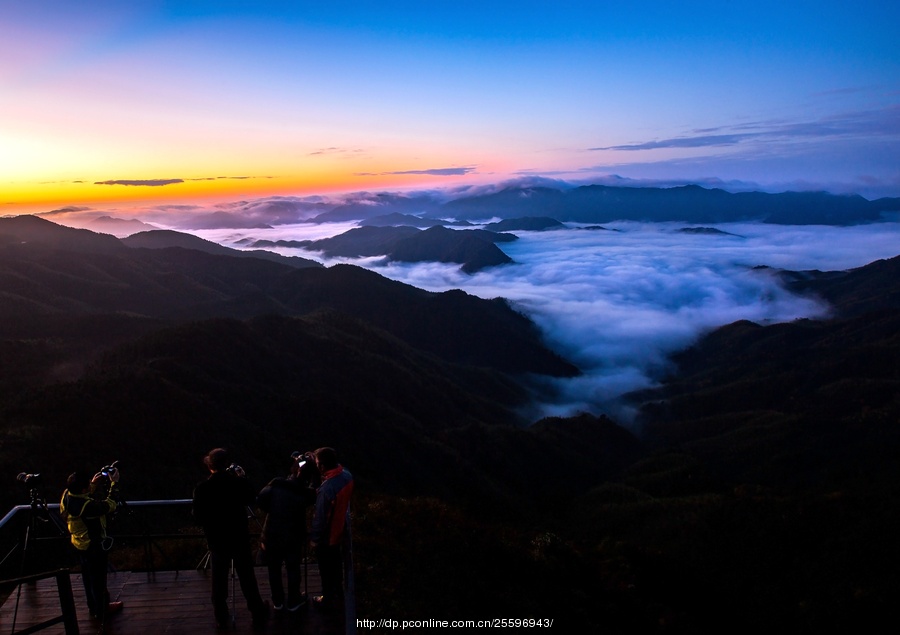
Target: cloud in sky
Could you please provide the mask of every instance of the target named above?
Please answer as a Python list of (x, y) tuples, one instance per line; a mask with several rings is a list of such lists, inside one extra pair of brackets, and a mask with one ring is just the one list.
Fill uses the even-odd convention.
[[(766, 322), (827, 315), (829, 309), (814, 299), (795, 296), (783, 289), (771, 271), (754, 268), (759, 265), (794, 270), (839, 270), (863, 265), (875, 259), (896, 256), (900, 250), (900, 223), (884, 223), (851, 227), (781, 226), (748, 223), (717, 226), (733, 235), (683, 234), (681, 224), (614, 223), (606, 226), (617, 231), (575, 229), (545, 232), (520, 232), (520, 240), (501, 246), (518, 264), (486, 269), (472, 276), (461, 273), (457, 266), (438, 263), (387, 263), (381, 258), (348, 260), (392, 278), (432, 291), (459, 288), (484, 298), (505, 297), (537, 323), (550, 346), (578, 365), (585, 373), (579, 378), (548, 380), (539, 411), (531, 414), (571, 414), (579, 411), (606, 412), (626, 422), (633, 414), (622, 395), (654, 385), (669, 368), (668, 355), (692, 344), (703, 332), (740, 319)], [(320, 238), (348, 230), (354, 224), (296, 225), (263, 230), (200, 232), (206, 238), (234, 246), (239, 237), (278, 239)], [(309, 251), (282, 249), (281, 254), (310, 256)], [(349, 261), (320, 259), (327, 264)]]
[(82, 212), (92, 211), (93, 208), (85, 206), (66, 206), (66, 207), (54, 209), (44, 215), (63, 214), (72, 214)]
[[(101, 181), (94, 182), (94, 185), (113, 185), (147, 187), (159, 187), (176, 184), (180, 184), (191, 181), (195, 182), (200, 181), (235, 180), (273, 179), (273, 176), (217, 176), (213, 177), (181, 178), (159, 179), (121, 179)], [(82, 181), (75, 181), (76, 184)]]
[[(693, 135), (611, 146), (587, 148), (591, 151), (635, 151), (668, 148), (692, 148), (730, 146), (753, 140), (797, 141), (811, 138), (818, 139), (859, 135), (877, 135), (882, 138), (900, 135), (900, 104), (893, 104), (884, 108), (844, 113), (809, 121), (757, 121), (726, 127), (700, 129)], [(721, 134), (706, 134), (721, 130)]]
[(355, 149), (334, 146), (328, 147), (321, 148), (309, 153), (308, 156), (331, 155), (347, 155), (360, 154), (365, 152), (365, 150), (358, 148)]
[(760, 135), (746, 134), (726, 134), (724, 135), (704, 135), (689, 137), (676, 138), (654, 141), (605, 147), (589, 148), (590, 151), (610, 150), (625, 151), (634, 151), (667, 148), (689, 148), (734, 145), (742, 141)]
[(869, 198), (900, 196), (900, 166), (887, 158), (900, 156), (900, 102), (880, 108), (850, 111), (814, 119), (784, 119), (756, 120), (725, 126), (695, 128), (679, 136), (614, 145), (586, 148), (589, 153), (605, 153), (604, 161), (568, 172), (560, 171), (560, 175), (576, 178), (579, 173), (594, 178), (613, 173), (637, 180), (712, 183), (716, 180), (726, 184), (725, 189), (742, 189), (741, 182), (751, 184), (753, 188), (771, 192), (789, 190), (817, 190), (848, 194), (857, 193)]
[[(702, 151), (760, 150), (754, 174), (722, 174), (711, 164), (686, 178), (718, 177), (762, 182), (820, 178), (796, 151), (790, 164), (762, 147), (768, 142), (857, 138), (856, 156), (867, 154), (864, 172), (882, 176), (896, 165), (897, 147), (864, 152), (868, 139), (896, 134), (898, 93), (898, 3), (820, 1), (811, 11), (806, 3), (727, 4), (654, 2), (638, 13), (625, 3), (485, 3), (480, 12), (459, 14), (436, 3), (383, 3), (363, 9), (362, 3), (210, 3), (201, 10), (167, 10), (164, 3), (104, 3), (104, 10), (89, 11), (55, 0), (51, 11), (42, 3), (5, 3), (0, 32), (0, 81), (6, 98), (0, 105), (0, 166), (16, 190), (4, 183), (4, 199), (27, 205), (90, 204), (96, 199), (96, 188), (32, 187), (45, 181), (70, 185), (74, 174), (91, 183), (123, 184), (139, 179), (107, 180), (110, 156), (120, 175), (279, 174), (267, 192), (274, 194), (417, 186), (423, 179), (498, 180), (528, 170), (545, 175), (577, 173), (588, 147), (613, 155), (592, 161), (640, 162), (644, 156), (693, 157)], [(218, 182), (211, 176), (182, 189), (199, 199), (240, 191), (243, 196), (259, 195), (258, 182)], [(105, 189), (103, 200), (161, 199), (176, 189), (134, 185)], [(844, 144), (821, 145), (816, 152), (838, 165), (846, 155)], [(844, 178), (859, 165), (855, 158), (842, 164)]]
[(96, 185), (111, 185), (134, 186), (138, 186), (157, 187), (175, 184), (184, 183), (184, 179), (177, 178), (175, 179), (130, 179), (100, 181), (93, 183)]
[(459, 167), (441, 168), (414, 170), (396, 171), (373, 173), (357, 173), (358, 176), (379, 176), (402, 175), (418, 175), (441, 176), (460, 176), (475, 173), (478, 167), (468, 166), (466, 167)]

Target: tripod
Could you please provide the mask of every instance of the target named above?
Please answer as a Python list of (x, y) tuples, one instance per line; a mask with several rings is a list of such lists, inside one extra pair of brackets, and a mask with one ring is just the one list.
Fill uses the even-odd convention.
[[(233, 626), (236, 622), (236, 578), (240, 579), (242, 589), (249, 603), (253, 602), (252, 598), (256, 588), (256, 579), (249, 580), (248, 576), (256, 575), (252, 572), (254, 558), (245, 537), (241, 538), (238, 533), (231, 536), (218, 546), (207, 550), (197, 567), (197, 571), (212, 569), (213, 577), (213, 597), (224, 597), (227, 593), (227, 576), (225, 564), (227, 561), (231, 579), (231, 600), (230, 619)], [(246, 506), (247, 519), (254, 519), (258, 525), (260, 524), (251, 508)], [(224, 618), (217, 607), (217, 620), (222, 622)]]
[[(12, 549), (0, 564), (1, 565), (9, 558), (18, 546), (22, 545), (22, 555), (19, 566), (18, 578), (26, 575), (30, 557), (38, 539), (38, 530), (41, 524), (52, 525), (56, 530), (55, 538), (60, 538), (66, 535), (66, 530), (60, 519), (51, 514), (37, 487), (30, 487), (30, 508), (28, 512), (28, 521), (25, 525), (24, 539)], [(12, 624), (12, 631), (15, 632), (15, 627), (21, 595), (22, 584), (17, 587), (16, 601), (14, 609)]]
[(66, 529), (59, 518), (51, 514), (44, 499), (36, 487), (31, 487), (30, 492), (30, 503), (29, 518), (25, 528), (25, 535), (22, 543), (22, 557), (19, 572), (20, 576), (27, 573), (26, 568), (30, 556), (39, 538), (37, 534), (40, 526), (53, 527), (56, 531), (54, 538), (59, 538), (66, 535)]

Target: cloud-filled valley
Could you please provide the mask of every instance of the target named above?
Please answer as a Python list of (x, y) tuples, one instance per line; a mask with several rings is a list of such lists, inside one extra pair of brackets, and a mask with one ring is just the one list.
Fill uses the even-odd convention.
[[(881, 223), (849, 227), (781, 226), (752, 223), (717, 225), (723, 233), (683, 233), (684, 223), (608, 223), (605, 230), (570, 229), (542, 232), (519, 232), (519, 240), (501, 246), (516, 264), (493, 267), (468, 276), (454, 264), (389, 262), (380, 257), (353, 259), (316, 257), (326, 264), (352, 262), (421, 288), (437, 291), (459, 288), (484, 298), (505, 297), (538, 324), (550, 345), (581, 368), (583, 375), (574, 379), (553, 379), (539, 397), (539, 414), (571, 414), (582, 410), (607, 413), (627, 422), (633, 414), (621, 397), (630, 392), (654, 385), (669, 368), (668, 355), (688, 346), (707, 330), (742, 319), (763, 323), (826, 316), (829, 308), (815, 298), (799, 297), (783, 289), (772, 269), (807, 270), (844, 270), (898, 254), (900, 223)], [(316, 238), (339, 234), (355, 226), (353, 222), (310, 225), (305, 223), (258, 230), (211, 230), (196, 232), (205, 238), (232, 246), (246, 243), (246, 239), (289, 240)], [(275, 250), (286, 255), (318, 256), (313, 252), (284, 248)]]
[[(845, 270), (898, 254), (900, 199), (867, 200), (859, 196), (835, 196), (820, 192), (763, 193), (706, 189), (696, 186), (635, 188), (594, 184), (581, 186), (552, 179), (526, 179), (486, 187), (408, 192), (360, 192), (338, 196), (272, 197), (208, 205), (170, 205), (131, 210), (60, 209), (47, 215), (50, 220), (91, 228), (98, 214), (132, 217), (159, 227), (190, 232), (219, 244), (240, 249), (264, 248), (285, 255), (315, 259), (327, 265), (347, 261), (426, 290), (441, 291), (458, 288), (484, 298), (505, 297), (539, 326), (548, 344), (584, 371), (580, 378), (549, 381), (537, 395), (541, 408), (530, 415), (569, 414), (584, 410), (628, 420), (633, 414), (622, 398), (630, 392), (653, 386), (671, 369), (668, 356), (692, 344), (702, 333), (741, 319), (764, 323), (826, 316), (829, 309), (820, 300), (788, 293), (773, 270)], [(403, 262), (379, 251), (356, 251), (369, 257), (333, 257), (297, 246), (299, 242), (331, 238), (368, 223), (409, 224), (409, 219), (455, 219), (465, 229), (477, 229), (494, 220), (547, 216), (566, 222), (566, 229), (550, 231), (515, 231), (519, 239), (497, 246), (514, 264), (476, 267), (434, 256), (425, 262)], [(121, 220), (116, 221), (122, 236), (139, 230)], [(112, 232), (117, 228), (107, 217), (97, 231)]]

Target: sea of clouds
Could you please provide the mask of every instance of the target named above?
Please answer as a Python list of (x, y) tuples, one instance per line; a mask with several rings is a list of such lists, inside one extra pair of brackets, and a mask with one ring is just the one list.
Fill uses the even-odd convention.
[[(473, 275), (462, 274), (457, 265), (438, 263), (395, 263), (382, 258), (326, 259), (321, 254), (295, 249), (277, 249), (280, 253), (314, 258), (327, 265), (348, 261), (423, 289), (439, 291), (457, 288), (484, 298), (504, 297), (539, 326), (549, 346), (577, 365), (584, 373), (577, 378), (548, 380), (537, 414), (566, 416), (582, 411), (608, 414), (621, 421), (630, 421), (635, 413), (624, 396), (636, 390), (655, 386), (672, 367), (668, 356), (694, 343), (705, 331), (742, 319), (765, 323), (827, 316), (830, 308), (814, 298), (796, 296), (783, 288), (770, 268), (797, 270), (843, 270), (900, 254), (900, 223), (882, 223), (849, 227), (772, 225), (753, 223), (715, 225), (723, 234), (683, 234), (684, 224), (620, 222), (605, 225), (606, 230), (571, 228), (545, 232), (517, 232), (519, 241), (499, 245), (517, 263), (483, 270)], [(266, 229), (194, 231), (198, 235), (231, 247), (243, 239), (294, 240), (320, 238), (341, 233), (356, 226), (351, 223), (295, 224)]]

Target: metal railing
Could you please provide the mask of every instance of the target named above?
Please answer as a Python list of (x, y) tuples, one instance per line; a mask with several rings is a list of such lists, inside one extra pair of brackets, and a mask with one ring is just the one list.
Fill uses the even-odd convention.
[[(69, 572), (66, 568), (59, 570), (5, 581), (1, 584), (15, 585), (17, 590), (16, 609), (13, 613), (12, 628), (11, 635), (30, 635), (61, 623), (63, 624), (66, 635), (79, 635), (79, 628)], [(61, 614), (18, 631), (15, 630), (18, 611), (19, 594), (23, 584), (31, 584), (54, 576), (57, 586), (57, 594), (59, 599)]]
[[(108, 527), (116, 546), (110, 553), (110, 563), (115, 569), (137, 571), (175, 571), (201, 567), (206, 553), (205, 537), (191, 517), (192, 499), (165, 499), (157, 500), (129, 501), (121, 506)], [(60, 517), (58, 504), (16, 505), (0, 521), (0, 587), (9, 588), (22, 582), (57, 576), (57, 585), (63, 576), (71, 597), (68, 568), (75, 564), (65, 524)], [(356, 629), (354, 569), (352, 559), (352, 538), (348, 522), (344, 545), (345, 617), (346, 633), (354, 633)], [(262, 525), (255, 515), (247, 518), (252, 527), (251, 536), (257, 538)], [(35, 626), (16, 635), (23, 635), (41, 630)], [(64, 588), (60, 587), (60, 603), (65, 607)], [(44, 628), (59, 622), (61, 618), (38, 627)]]
[[(121, 505), (108, 526), (117, 546), (112, 563), (116, 568), (140, 571), (177, 570), (189, 568), (191, 557), (199, 558), (205, 551), (202, 532), (197, 528), (190, 515), (192, 501), (188, 499), (131, 501)], [(67, 547), (68, 537), (64, 521), (59, 517), (59, 504), (37, 505), (17, 505), (0, 520), (0, 579), (54, 570), (64, 565), (74, 565), (71, 552)], [(196, 547), (185, 550), (176, 545), (194, 541)], [(168, 554), (162, 545), (169, 546)]]

